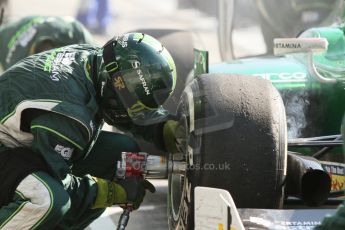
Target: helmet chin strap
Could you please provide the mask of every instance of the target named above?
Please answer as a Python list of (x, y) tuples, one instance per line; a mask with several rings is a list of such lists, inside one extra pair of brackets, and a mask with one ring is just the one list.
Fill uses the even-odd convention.
[[(118, 97), (117, 93), (108, 87), (112, 87), (108, 81), (103, 81), (103, 93), (100, 100), (101, 100), (100, 107), (101, 105), (101, 110), (103, 114), (105, 121), (111, 125), (114, 125), (126, 123), (130, 122), (131, 120), (127, 112), (127, 111), (122, 104), (120, 99)], [(107, 74), (104, 70), (103, 74)]]
[[(113, 38), (105, 44), (102, 48), (102, 56), (98, 64), (99, 57), (95, 58), (93, 62), (93, 76), (95, 76), (96, 87), (96, 91), (99, 99), (100, 100), (101, 110), (105, 121), (111, 125), (127, 123), (130, 121), (129, 115), (127, 113), (126, 109), (122, 106), (117, 94), (112, 90), (106, 88), (110, 85), (109, 81), (111, 76), (118, 71), (118, 64), (113, 60), (116, 60), (116, 56), (114, 52), (117, 42), (115, 38)], [(109, 104), (110, 99), (113, 103)]]
[(105, 83), (106, 83), (109, 76), (105, 70), (105, 66), (103, 61), (102, 56), (97, 55), (93, 57), (89, 66), (87, 66), (87, 71), (90, 73), (94, 86), (97, 96), (97, 100), (100, 101), (101, 98), (103, 93), (103, 88), (105, 87)]
[(109, 41), (103, 46), (103, 58), (105, 66), (106, 71), (108, 72), (109, 76), (113, 75), (118, 69), (118, 63), (114, 60), (116, 60), (115, 47), (117, 44), (117, 40), (114, 38)]

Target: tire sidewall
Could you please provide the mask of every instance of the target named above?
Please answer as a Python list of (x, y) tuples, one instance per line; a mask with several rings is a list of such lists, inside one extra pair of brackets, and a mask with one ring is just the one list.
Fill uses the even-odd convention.
[[(179, 214), (174, 216), (172, 199), (173, 195), (171, 188), (172, 174), (169, 172), (168, 212), (170, 229), (194, 229), (194, 187), (203, 186), (225, 189), (230, 191), (239, 208), (280, 208), (283, 200), (283, 183), (286, 171), (286, 122), (284, 106), (278, 91), (268, 81), (252, 77), (236, 75), (220, 75), (210, 74), (196, 78), (184, 91), (178, 107), (178, 117), (187, 117), (188, 125), (187, 141), (189, 149), (185, 149), (187, 168), (183, 183)], [(218, 166), (227, 162), (231, 164), (229, 171), (206, 169), (206, 165)], [(217, 92), (227, 92), (224, 95)], [(225, 137), (231, 138), (225, 141)], [(230, 155), (228, 150), (232, 150)], [(175, 209), (177, 207), (175, 199)]]

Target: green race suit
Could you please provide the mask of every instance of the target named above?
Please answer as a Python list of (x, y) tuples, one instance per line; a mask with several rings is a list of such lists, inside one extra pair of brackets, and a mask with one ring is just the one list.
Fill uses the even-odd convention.
[[(93, 80), (102, 57), (102, 53), (100, 48), (85, 44), (68, 46), (33, 55), (24, 59), (5, 72), (0, 77), (0, 141), (4, 151), (0, 152), (0, 164), (2, 155), (8, 158), (7, 149), (29, 148), (36, 154), (41, 157), (48, 167), (47, 171), (32, 172), (27, 178), (22, 176), (17, 184), (13, 200), (0, 209), (0, 228), (9, 229), (25, 219), (22, 218), (32, 205), (47, 207), (40, 212), (30, 214), (30, 222), (25, 222), (31, 227), (41, 229), (52, 229), (57, 225), (62, 228), (80, 229), (86, 226), (104, 210), (91, 209), (97, 194), (97, 186), (90, 175), (110, 179), (115, 175), (117, 159), (122, 151), (139, 151), (139, 147), (128, 136), (100, 131), (102, 121), (98, 116), (99, 109)], [(158, 146), (162, 147), (162, 124), (155, 125), (154, 128), (135, 127), (130, 124), (125, 128), (135, 135), (143, 135), (146, 140), (155, 142)], [(0, 180), (9, 179), (3, 174), (17, 168), (8, 164), (2, 164), (0, 170)], [(43, 194), (39, 197), (51, 197), (37, 203), (28, 202), (36, 200), (31, 197), (38, 194)], [(31, 194), (28, 185), (33, 184), (39, 189), (40, 193)]]
[(30, 55), (37, 44), (42, 41), (47, 40), (53, 43), (55, 47), (60, 47), (73, 44), (81, 44), (85, 43), (94, 44), (91, 34), (77, 21), (71, 18), (65, 17), (35, 16), (27, 17), (4, 26), (0, 27), (0, 48), (1, 52), (0, 59), (0, 73), (8, 68), (20, 60)]

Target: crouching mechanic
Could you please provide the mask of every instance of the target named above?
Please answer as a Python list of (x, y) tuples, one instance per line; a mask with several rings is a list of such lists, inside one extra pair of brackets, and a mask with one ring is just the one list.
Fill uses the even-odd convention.
[(122, 134), (101, 131), (102, 121), (154, 143), (164, 150), (163, 129), (170, 114), (161, 106), (174, 89), (176, 80), (176, 70), (174, 62), (168, 51), (155, 38), (139, 33), (128, 33), (113, 39), (101, 48), (86, 44), (66, 46), (30, 56), (15, 65), (0, 76), (0, 202), (0, 229), (83, 229), (102, 213), (106, 207), (118, 204), (131, 204), (136, 210), (143, 200), (146, 190), (154, 191), (153, 185), (141, 178), (126, 178), (115, 182), (116, 164), (120, 157), (121, 152), (139, 152), (139, 148), (134, 140)]
[(0, 27), (0, 48), (1, 52), (0, 57), (0, 73), (7, 69), (14, 64), (25, 57), (37, 53), (54, 48), (60, 47), (73, 44), (85, 44), (83, 43), (93, 44), (94, 42), (91, 35), (82, 24), (72, 18), (67, 17), (37, 16), (29, 16)]

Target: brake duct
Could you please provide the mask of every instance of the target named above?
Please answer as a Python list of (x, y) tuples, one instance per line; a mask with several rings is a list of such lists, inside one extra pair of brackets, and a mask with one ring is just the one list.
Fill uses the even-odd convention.
[(315, 158), (306, 156), (299, 155), (296, 153), (290, 152), (288, 153), (287, 172), (285, 194), (288, 196), (292, 196), (300, 198), (306, 205), (311, 206), (318, 206), (323, 204), (327, 199), (331, 190), (331, 178), (329, 174)]

